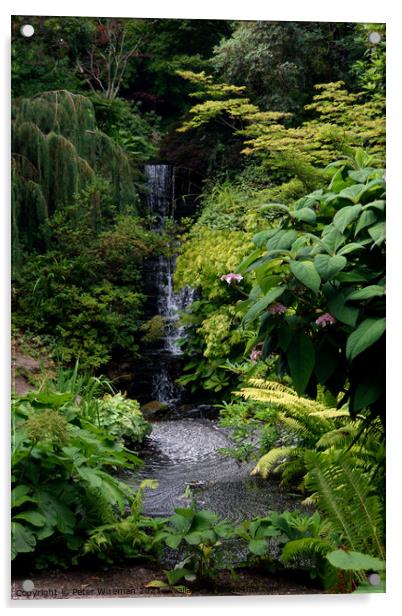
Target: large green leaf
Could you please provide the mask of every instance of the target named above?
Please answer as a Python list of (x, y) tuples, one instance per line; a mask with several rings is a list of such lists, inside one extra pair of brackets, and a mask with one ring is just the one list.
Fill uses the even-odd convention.
[(338, 350), (324, 338), (317, 346), (316, 351), (315, 374), (319, 383), (324, 384), (334, 372), (336, 368), (340, 358)]
[(316, 221), (316, 213), (310, 208), (305, 207), (305, 208), (300, 209), (293, 212), (291, 213), (292, 217), (300, 221), (302, 221), (310, 224), (314, 224)]
[(296, 231), (292, 230), (279, 230), (272, 238), (267, 240), (267, 248), (269, 252), (275, 250), (289, 250), (292, 246), (293, 242), (297, 239), (298, 236)]
[(386, 233), (386, 227), (385, 222), (379, 222), (373, 226), (368, 229), (369, 234), (372, 238), (375, 244), (379, 246), (385, 241)]
[(268, 541), (263, 539), (254, 539), (249, 542), (249, 550), (254, 554), (260, 556), (266, 553), (268, 549)]
[(324, 254), (320, 254), (315, 256), (314, 260), (314, 264), (317, 271), (320, 276), (326, 280), (333, 278), (337, 274), (347, 265), (347, 261), (346, 257), (337, 255), (333, 256), (328, 255)]
[(313, 343), (307, 335), (302, 330), (298, 330), (293, 336), (287, 352), (287, 356), (290, 372), (293, 380), (293, 384), (296, 390), (299, 395), (304, 392), (313, 371), (315, 363), (315, 351)]
[(383, 335), (386, 326), (386, 322), (385, 318), (368, 318), (361, 323), (358, 327), (348, 338), (346, 346), (346, 356), (349, 361), (351, 361), (357, 356), (373, 344)]
[(366, 188), (366, 184), (355, 184), (344, 189), (339, 193), (339, 197), (349, 200), (356, 204), (360, 202), (359, 201)]
[(377, 214), (372, 210), (373, 209), (363, 210), (356, 225), (355, 232), (355, 236), (363, 229), (371, 225), (377, 221)]
[(329, 299), (328, 304), (329, 312), (339, 321), (353, 327), (355, 326), (359, 313), (359, 308), (354, 306), (349, 306), (345, 305), (346, 300), (343, 292), (338, 292)]
[(22, 484), (20, 484), (13, 489), (11, 495), (11, 501), (12, 507), (17, 507), (26, 502), (35, 502), (33, 498), (28, 495), (31, 490), (30, 486)]
[(337, 254), (341, 256), (348, 254), (357, 250), (360, 250), (364, 248), (363, 244), (355, 242), (352, 242), (345, 245), (340, 248)]
[(370, 285), (362, 289), (357, 290), (353, 292), (348, 296), (346, 301), (355, 300), (364, 300), (369, 299), (375, 297), (383, 296), (385, 293), (385, 287), (380, 285)]
[(275, 287), (272, 289), (263, 297), (255, 303), (253, 304), (244, 317), (243, 323), (245, 327), (248, 325), (267, 308), (269, 304), (273, 303), (286, 289), (283, 285), (282, 287)]
[(368, 407), (380, 398), (380, 397), (383, 392), (383, 384), (382, 371), (377, 371), (375, 374), (371, 371), (363, 376), (356, 387), (353, 389), (352, 396), (352, 408), (354, 414), (363, 409)]
[(334, 567), (345, 570), (363, 571), (381, 571), (385, 569), (385, 562), (381, 559), (360, 552), (352, 551), (336, 550), (327, 554), (326, 557), (328, 560)]
[(37, 511), (31, 510), (33, 511), (27, 511), (16, 514), (13, 518), (13, 520), (22, 520), (28, 522), (34, 526), (43, 527), (46, 523), (46, 518), (42, 514)]
[(324, 228), (321, 240), (320, 242), (322, 247), (330, 254), (335, 254), (338, 250), (345, 242), (345, 238), (341, 232), (336, 228), (332, 225), (328, 225), (328, 226)]
[(183, 538), (181, 535), (175, 535), (171, 534), (166, 536), (165, 541), (166, 545), (172, 549), (176, 549), (179, 545)]
[(351, 206), (347, 206), (338, 211), (335, 215), (333, 221), (333, 225), (342, 233), (344, 232), (348, 225), (352, 223), (359, 215), (361, 211), (362, 207), (361, 205), (355, 205)]
[(320, 277), (314, 265), (311, 261), (290, 261), (290, 269), (294, 276), (307, 287), (314, 291), (314, 293), (318, 293), (320, 287), (321, 281)]
[(13, 560), (18, 553), (26, 553), (34, 551), (36, 544), (36, 540), (33, 532), (25, 526), (17, 522), (12, 522), (11, 527), (12, 537), (11, 539), (12, 557)]

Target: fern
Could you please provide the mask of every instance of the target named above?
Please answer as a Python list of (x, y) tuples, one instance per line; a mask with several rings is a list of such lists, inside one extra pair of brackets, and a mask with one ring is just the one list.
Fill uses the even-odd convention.
[(252, 469), (251, 475), (256, 475), (258, 474), (265, 478), (270, 474), (277, 465), (279, 461), (283, 460), (285, 458), (293, 455), (297, 455), (297, 450), (293, 447), (281, 447), (272, 449), (266, 454), (260, 458), (257, 464), (253, 470)]
[[(283, 479), (285, 483), (289, 483), (293, 477), (298, 478), (303, 475), (305, 449), (313, 449), (323, 435), (338, 428), (340, 422), (344, 425), (349, 419), (349, 413), (344, 410), (330, 409), (320, 402), (300, 397), (289, 387), (276, 382), (259, 379), (253, 379), (249, 381), (252, 387), (247, 387), (236, 393), (244, 398), (267, 403), (279, 410), (277, 419), (287, 434), (292, 436), (298, 446), (276, 448), (272, 449), (259, 460), (252, 473), (262, 475), (265, 479), (274, 471), (284, 471)], [(291, 465), (286, 472), (287, 464)]]
[(300, 556), (324, 556), (333, 549), (335, 544), (325, 539), (314, 537), (304, 537), (287, 542), (282, 551), (281, 555), (281, 559), (285, 564)]
[(320, 508), (324, 511), (331, 523), (333, 528), (340, 536), (349, 549), (366, 553), (384, 559), (383, 534), (383, 512), (380, 499), (372, 493), (369, 477), (360, 469), (356, 466), (353, 456), (344, 452), (339, 453), (320, 453), (306, 452), (305, 459), (308, 472), (305, 481), (307, 487), (318, 494)]

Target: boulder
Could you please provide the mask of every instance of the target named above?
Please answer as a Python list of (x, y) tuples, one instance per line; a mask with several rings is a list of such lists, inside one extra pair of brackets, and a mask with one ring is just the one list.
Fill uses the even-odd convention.
[(154, 400), (145, 404), (141, 407), (141, 411), (144, 417), (147, 421), (151, 421), (156, 419), (160, 419), (165, 416), (169, 410), (169, 406), (161, 401)]

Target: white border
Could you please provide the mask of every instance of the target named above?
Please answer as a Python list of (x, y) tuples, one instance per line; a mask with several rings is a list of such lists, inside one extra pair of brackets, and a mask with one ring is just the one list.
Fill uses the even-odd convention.
[[(401, 404), (401, 360), (400, 315), (402, 307), (400, 270), (402, 263), (400, 250), (402, 229), (402, 162), (401, 158), (402, 126), (402, 105), (400, 72), (402, 56), (402, 19), (395, 2), (388, 0), (378, 2), (359, 0), (337, 0), (331, 3), (320, 0), (298, 0), (277, 2), (258, 0), (250, 0), (236, 4), (231, 0), (205, 0), (191, 3), (183, 0), (136, 2), (125, 2), (114, 0), (110, 4), (91, 1), (70, 0), (66, 5), (56, 4), (53, 0), (19, 1), (2, 3), (1, 35), (2, 69), (1, 76), (3, 139), (1, 146), (1, 185), (4, 190), (0, 210), (0, 225), (2, 240), (0, 245), (1, 265), (1, 339), (2, 359), (0, 376), (2, 401), (1, 416), (3, 441), (2, 458), (4, 465), (0, 483), (2, 494), (1, 502), (7, 505), (9, 501), (8, 478), (8, 436), (9, 373), (10, 357), (8, 349), (9, 325), (9, 215), (8, 211), (9, 195), (9, 31), (10, 15), (107, 15), (131, 17), (159, 17), (237, 19), (260, 19), (302, 21), (350, 21), (387, 23), (387, 124), (388, 246), (387, 250), (388, 300), (387, 318), (388, 336), (388, 431), (387, 508), (388, 548), (387, 594), (367, 596), (320, 596), (196, 598), (188, 599), (83, 600), (22, 602), (9, 602), (9, 575), (8, 550), (2, 548), (1, 581), (3, 607), (21, 612), (26, 610), (61, 609), (74, 610), (74, 613), (96, 609), (129, 609), (133, 612), (176, 614), (184, 610), (199, 613), (215, 608), (238, 614), (249, 608), (255, 614), (266, 614), (270, 610), (280, 611), (281, 616), (325, 611), (326, 616), (342, 612), (378, 616), (381, 610), (391, 610), (401, 604), (399, 591), (402, 569), (400, 565), (402, 552), (401, 537), (402, 518), (401, 499)], [(3, 506), (1, 512), (3, 536), (2, 546), (8, 546), (8, 506)]]

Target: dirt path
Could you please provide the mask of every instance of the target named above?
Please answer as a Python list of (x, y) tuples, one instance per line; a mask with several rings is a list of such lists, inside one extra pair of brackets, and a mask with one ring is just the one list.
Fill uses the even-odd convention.
[[(146, 588), (147, 583), (156, 579), (163, 579), (163, 575), (159, 569), (150, 564), (121, 567), (114, 566), (107, 571), (95, 570), (75, 570), (67, 572), (59, 571), (55, 572), (39, 573), (30, 572), (25, 576), (20, 575), (15, 577), (12, 584), (12, 598), (17, 600), (48, 599), (122, 598), (149, 597), (170, 594), (172, 592)], [(201, 596), (226, 595), (274, 595), (317, 594), (321, 592), (317, 587), (292, 580), (290, 576), (283, 576), (263, 573), (245, 569), (237, 572), (235, 577), (231, 577), (228, 572), (222, 572), (214, 585), (209, 587), (191, 584), (191, 595)], [(182, 593), (176, 593), (176, 596), (187, 596)]]

